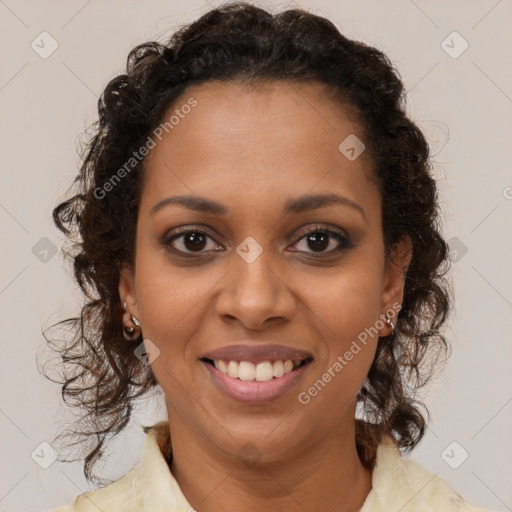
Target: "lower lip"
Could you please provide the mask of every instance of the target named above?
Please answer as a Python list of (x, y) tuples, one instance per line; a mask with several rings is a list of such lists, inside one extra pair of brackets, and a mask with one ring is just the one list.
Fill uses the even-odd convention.
[(299, 382), (304, 372), (309, 367), (310, 362), (279, 378), (274, 378), (271, 380), (262, 382), (256, 381), (244, 381), (237, 378), (233, 378), (226, 375), (209, 363), (201, 361), (206, 367), (212, 377), (214, 383), (226, 394), (237, 401), (248, 404), (259, 404), (274, 401), (280, 398), (292, 390)]

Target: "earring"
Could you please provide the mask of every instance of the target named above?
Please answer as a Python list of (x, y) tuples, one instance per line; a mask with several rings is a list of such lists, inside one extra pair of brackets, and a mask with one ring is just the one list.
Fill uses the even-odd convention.
[(134, 341), (138, 339), (141, 334), (141, 330), (139, 321), (132, 315), (126, 310), (126, 304), (127, 303), (123, 302), (123, 309), (125, 309), (125, 312), (123, 316), (123, 334), (124, 338), (128, 341)]
[(391, 316), (387, 311), (386, 316), (386, 322), (392, 329), (393, 332), (395, 328), (395, 326), (391, 319)]

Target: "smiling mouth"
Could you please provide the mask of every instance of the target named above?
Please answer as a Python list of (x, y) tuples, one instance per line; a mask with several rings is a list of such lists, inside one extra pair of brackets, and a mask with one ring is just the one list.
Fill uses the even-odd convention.
[(293, 372), (302, 367), (310, 364), (313, 359), (310, 357), (300, 360), (278, 360), (272, 361), (268, 360), (255, 363), (248, 361), (238, 361), (214, 360), (206, 358), (202, 358), (201, 360), (217, 369), (221, 373), (230, 378), (248, 382), (252, 381), (257, 382), (265, 382), (273, 380), (277, 380), (288, 374)]

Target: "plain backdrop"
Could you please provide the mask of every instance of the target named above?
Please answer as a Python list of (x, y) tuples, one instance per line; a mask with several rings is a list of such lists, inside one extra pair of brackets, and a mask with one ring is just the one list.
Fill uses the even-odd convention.
[[(512, 247), (511, 223), (512, 197), (511, 155), (512, 63), (511, 0), (422, 0), (366, 1), (356, 0), (300, 1), (294, 4), (260, 1), (260, 5), (276, 11), (295, 4), (332, 20), (346, 36), (363, 40), (386, 52), (402, 76), (408, 91), (408, 112), (426, 133), (431, 144), (443, 211), (444, 233), (452, 248), (455, 313), (446, 332), (454, 351), (442, 375), (428, 389), (426, 399), (433, 418), (426, 436), (410, 457), (450, 483), (467, 501), (494, 510), (512, 510), (512, 411), (511, 360), (512, 298), (510, 254)], [(97, 98), (109, 80), (123, 71), (128, 51), (138, 43), (168, 36), (182, 24), (193, 20), (217, 4), (212, 1), (102, 1), (98, 0), (44, 1), (0, 0), (0, 49), (1, 160), (0, 219), (2, 232), (0, 288), (1, 371), (0, 438), (0, 510), (14, 512), (43, 510), (69, 503), (77, 494), (94, 488), (85, 481), (81, 463), (55, 462), (45, 469), (36, 463), (38, 453), (47, 454), (60, 423), (71, 416), (61, 402), (60, 388), (39, 375), (35, 356), (45, 343), (40, 330), (77, 312), (79, 295), (59, 252), (63, 239), (52, 223), (51, 210), (70, 185), (78, 169), (77, 145), (85, 128), (95, 120)], [(101, 473), (110, 478), (120, 477), (139, 460), (143, 441), (142, 427), (167, 417), (159, 396), (141, 402), (127, 431), (115, 441)]]

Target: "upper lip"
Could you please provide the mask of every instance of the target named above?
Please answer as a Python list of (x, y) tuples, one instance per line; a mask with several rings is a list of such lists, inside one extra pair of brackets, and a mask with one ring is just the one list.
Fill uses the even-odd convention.
[(266, 361), (275, 361), (279, 360), (284, 361), (289, 360), (296, 361), (300, 361), (313, 358), (309, 352), (292, 347), (276, 344), (258, 344), (254, 341), (249, 343), (226, 346), (213, 350), (203, 355), (202, 359), (233, 361), (247, 361), (256, 363)]

